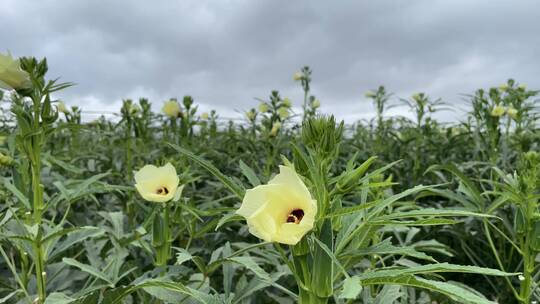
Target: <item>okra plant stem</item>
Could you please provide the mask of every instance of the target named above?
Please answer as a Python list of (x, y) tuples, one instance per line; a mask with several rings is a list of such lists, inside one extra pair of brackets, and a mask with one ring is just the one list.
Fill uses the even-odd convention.
[(35, 260), (35, 268), (38, 296), (38, 303), (44, 303), (46, 297), (45, 264), (43, 254), (43, 250), (41, 246), (41, 234), (42, 212), (44, 208), (43, 201), (43, 187), (40, 180), (41, 172), (41, 143), (40, 136), (42, 136), (39, 131), (41, 130), (40, 119), (40, 102), (42, 98), (40, 95), (33, 98), (34, 104), (34, 129), (36, 134), (32, 136), (32, 151), (29, 151), (30, 155), (32, 180), (33, 204), (33, 215), (34, 225), (38, 225), (38, 231), (33, 240), (33, 248)]
[(160, 239), (160, 244), (156, 248), (156, 266), (163, 266), (167, 265), (167, 263), (170, 257), (171, 245), (170, 220), (170, 207), (167, 205), (165, 205), (160, 215), (161, 219), (157, 219), (161, 221), (160, 227), (161, 231), (157, 232), (161, 234)]

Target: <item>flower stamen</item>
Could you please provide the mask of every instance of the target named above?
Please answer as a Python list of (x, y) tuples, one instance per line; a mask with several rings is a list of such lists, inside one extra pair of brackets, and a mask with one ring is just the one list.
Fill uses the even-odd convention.
[(166, 195), (170, 192), (169, 191), (166, 187), (161, 187), (157, 189), (156, 193), (160, 195)]
[(301, 209), (294, 209), (287, 217), (286, 222), (288, 223), (292, 223), (299, 224), (301, 221), (304, 215), (304, 211)]

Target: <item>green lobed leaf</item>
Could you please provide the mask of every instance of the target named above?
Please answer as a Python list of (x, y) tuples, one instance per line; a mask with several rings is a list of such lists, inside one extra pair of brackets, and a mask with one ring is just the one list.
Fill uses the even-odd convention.
[(405, 268), (399, 267), (391, 267), (379, 269), (371, 272), (367, 272), (358, 276), (363, 280), (384, 277), (396, 277), (411, 274), (423, 274), (447, 272), (469, 273), (478, 274), (498, 276), (512, 276), (520, 274), (518, 273), (509, 273), (494, 269), (475, 266), (462, 265), (458, 265), (446, 263), (439, 263), (435, 264), (430, 264)]
[(430, 290), (443, 294), (460, 303), (471, 304), (497, 304), (496, 302), (492, 302), (481, 296), (461, 287), (450, 283), (425, 279), (412, 275), (401, 275), (403, 276), (389, 277), (383, 277), (364, 280), (360, 281), (363, 286), (373, 285), (394, 284), (408, 286)]
[(363, 249), (359, 249), (349, 252), (343, 253), (341, 257), (347, 258), (348, 257), (353, 257), (370, 255), (375, 254), (383, 256), (384, 255), (398, 255), (409, 256), (428, 261), (436, 262), (436, 260), (432, 257), (423, 252), (418, 251), (412, 246), (396, 246), (392, 244), (390, 238), (388, 238), (379, 243), (373, 245), (373, 246)]
[(7, 178), (3, 178), (3, 183), (6, 188), (25, 206), (27, 210), (32, 210), (32, 207), (28, 198), (13, 185)]
[(81, 263), (71, 258), (63, 258), (62, 261), (66, 264), (77, 268), (84, 272), (88, 273), (89, 274), (110, 284), (112, 284), (112, 283), (111, 279), (107, 277), (104, 273), (94, 267), (93, 266)]
[(338, 298), (345, 299), (356, 299), (363, 289), (360, 278), (359, 278), (355, 276), (354, 277), (350, 277), (345, 279), (343, 283), (343, 286), (341, 292), (338, 297)]
[(246, 177), (253, 187), (255, 187), (261, 184), (260, 180), (255, 173), (252, 168), (247, 165), (241, 160), (239, 162), (240, 169), (244, 176)]
[(243, 187), (230, 178), (225, 175), (218, 169), (212, 164), (208, 161), (194, 154), (190, 151), (180, 147), (174, 144), (169, 143), (169, 145), (177, 151), (184, 155), (204, 168), (217, 178), (234, 194), (239, 198), (243, 199), (245, 191)]
[(270, 275), (259, 266), (251, 257), (247, 256), (241, 256), (237, 257), (231, 257), (226, 259), (226, 260), (240, 264), (245, 267), (252, 271), (256, 276), (268, 282), (272, 282)]

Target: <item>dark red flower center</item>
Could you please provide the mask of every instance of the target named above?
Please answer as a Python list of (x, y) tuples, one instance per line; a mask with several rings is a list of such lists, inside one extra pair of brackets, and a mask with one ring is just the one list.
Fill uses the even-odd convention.
[(286, 222), (288, 223), (292, 223), (299, 224), (304, 216), (304, 211), (301, 209), (295, 209), (291, 211), (291, 212), (287, 217)]
[(166, 187), (161, 187), (157, 189), (156, 193), (160, 195), (166, 195), (170, 192), (169, 191)]

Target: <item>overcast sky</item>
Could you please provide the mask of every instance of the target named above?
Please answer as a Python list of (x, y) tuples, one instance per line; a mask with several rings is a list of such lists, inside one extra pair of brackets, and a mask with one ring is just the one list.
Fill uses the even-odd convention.
[(258, 104), (254, 97), (266, 98), (274, 88), (290, 98), (298, 108), (302, 99), (302, 89), (292, 79), (292, 74), (306, 64), (313, 69), (313, 93), (321, 100), (323, 112), (332, 113), (349, 122), (357, 118), (370, 118), (373, 114), (372, 106), (364, 96), (365, 92), (383, 83), (397, 97), (407, 97), (420, 90), (453, 104), (462, 103), (462, 95), (481, 87), (497, 86), (512, 77), (532, 88), (540, 88), (540, 1), (451, 0), (443, 1), (280, 1), (274, 0), (158, 1), (154, 2), (122, 0), (60, 1), (0, 0), (0, 52), (10, 51), (16, 56), (47, 56), (50, 67), (49, 77), (78, 83), (61, 95), (67, 105), (81, 105), (83, 110), (102, 111), (118, 111), (122, 99), (148, 97), (156, 109), (168, 98), (192, 95), (202, 110), (217, 109), (221, 116), (232, 117)]

